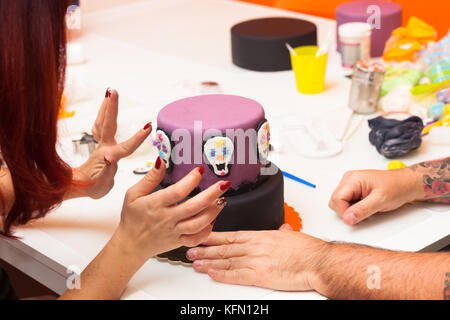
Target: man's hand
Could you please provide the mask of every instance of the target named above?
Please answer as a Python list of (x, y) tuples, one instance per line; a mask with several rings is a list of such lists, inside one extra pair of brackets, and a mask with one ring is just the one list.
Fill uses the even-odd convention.
[(450, 290), (450, 273), (448, 268), (450, 264), (450, 254), (446, 252), (430, 253), (396, 252), (351, 244), (328, 243), (300, 232), (289, 231), (284, 226), (282, 231), (249, 231), (212, 233), (205, 244), (210, 246), (190, 249), (187, 254), (191, 260), (195, 260), (193, 264), (196, 271), (207, 273), (214, 280), (225, 283), (256, 286), (285, 291), (299, 291), (314, 290), (327, 297), (337, 299), (448, 299)]
[(406, 203), (418, 199), (422, 188), (420, 177), (409, 168), (390, 171), (380, 170), (373, 170), (351, 171), (345, 173), (340, 183), (332, 195), (329, 203), (329, 207), (343, 218), (344, 222), (350, 225), (354, 225), (365, 219), (375, 213), (391, 211), (400, 207)]
[(195, 260), (193, 266), (197, 271), (207, 273), (214, 280), (226, 283), (256, 286), (285, 291), (304, 291), (313, 290), (316, 279), (316, 271), (330, 244), (321, 240), (302, 233), (292, 231), (289, 225), (283, 225), (280, 230), (270, 231), (247, 231), (212, 233), (204, 244), (208, 246), (190, 249), (187, 253), (187, 257), (191, 260)]

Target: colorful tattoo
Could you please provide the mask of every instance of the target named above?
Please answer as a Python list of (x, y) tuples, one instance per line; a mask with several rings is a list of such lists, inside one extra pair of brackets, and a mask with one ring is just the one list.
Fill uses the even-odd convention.
[(450, 300), (450, 272), (448, 272), (445, 274), (446, 278), (444, 284), (445, 282), (445, 284), (443, 292), (443, 299), (446, 300)]
[(446, 203), (450, 203), (450, 157), (446, 157), (448, 158), (432, 161), (424, 162), (411, 166), (412, 171), (416, 171), (420, 170), (423, 171), (423, 179), (425, 198), (426, 200), (431, 202)]

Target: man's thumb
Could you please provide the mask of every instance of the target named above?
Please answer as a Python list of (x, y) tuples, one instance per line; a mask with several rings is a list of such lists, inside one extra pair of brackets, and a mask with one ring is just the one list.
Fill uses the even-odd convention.
[(381, 198), (374, 193), (371, 193), (365, 198), (359, 201), (351, 206), (345, 211), (343, 215), (343, 219), (345, 223), (350, 225), (354, 225), (367, 218), (373, 214), (379, 211), (381, 203)]

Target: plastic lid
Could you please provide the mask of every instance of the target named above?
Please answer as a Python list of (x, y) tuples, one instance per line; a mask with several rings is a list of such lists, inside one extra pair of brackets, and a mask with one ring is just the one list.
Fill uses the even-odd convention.
[(362, 61), (358, 61), (356, 64), (357, 67), (361, 69), (366, 71), (377, 72), (383, 72), (385, 71), (385, 67), (380, 63), (376, 62)]
[(371, 32), (371, 27), (368, 23), (360, 22), (349, 22), (351, 23), (346, 23), (339, 26), (338, 33), (339, 31), (339, 36), (343, 37), (352, 38), (358, 38), (363, 37), (370, 36)]

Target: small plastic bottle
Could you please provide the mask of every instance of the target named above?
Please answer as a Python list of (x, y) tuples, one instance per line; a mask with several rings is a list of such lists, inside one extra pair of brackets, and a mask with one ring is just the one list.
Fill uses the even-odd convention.
[(354, 64), (358, 61), (365, 61), (370, 59), (370, 47), (371, 27), (369, 24), (361, 22), (351, 22), (340, 25), (338, 31), (340, 44), (341, 48), (342, 66), (346, 72), (346, 74), (351, 74)]

